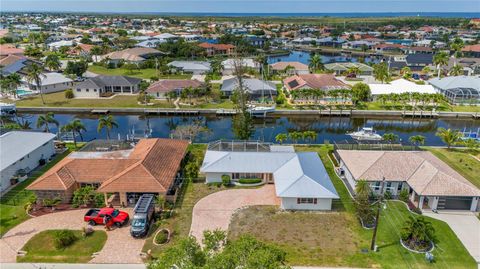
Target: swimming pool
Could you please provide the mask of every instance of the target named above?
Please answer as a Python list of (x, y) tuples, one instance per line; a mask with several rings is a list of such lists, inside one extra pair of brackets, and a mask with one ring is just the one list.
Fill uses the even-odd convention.
[(22, 96), (31, 95), (35, 93), (35, 92), (26, 87), (18, 87), (16, 91), (17, 95), (21, 97)]

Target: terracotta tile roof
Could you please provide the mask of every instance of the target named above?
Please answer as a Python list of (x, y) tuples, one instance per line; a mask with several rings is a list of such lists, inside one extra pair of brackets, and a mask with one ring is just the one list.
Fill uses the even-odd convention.
[(469, 45), (465, 46), (462, 50), (462, 52), (480, 52), (480, 44), (476, 44), (474, 45)]
[(24, 52), (24, 50), (20, 48), (16, 48), (14, 45), (10, 44), (3, 44), (1, 45), (0, 46), (0, 55), (21, 54), (25, 53)]
[(164, 54), (164, 53), (152, 48), (142, 48), (138, 47), (136, 48), (132, 48), (119, 51), (115, 51), (108, 54), (105, 56), (113, 60), (117, 60), (121, 59), (127, 61), (142, 61), (149, 55), (159, 55)]
[(328, 90), (333, 89), (342, 89), (349, 88), (349, 86), (341, 81), (335, 78), (334, 74), (300, 74), (302, 75), (297, 75), (289, 77), (283, 80), (284, 85), (286, 86), (288, 90), (294, 90), (305, 87), (316, 89)]
[(228, 44), (213, 44), (205, 42), (198, 45), (199, 46), (203, 48), (207, 49), (211, 48), (215, 50), (225, 50), (234, 49), (235, 47), (234, 45)]
[(105, 155), (101, 158), (80, 158), (70, 155), (57, 164), (26, 188), (30, 190), (66, 190), (76, 183), (101, 183), (98, 190), (102, 192), (157, 192), (164, 193), (170, 188), (180, 167), (181, 162), (186, 152), (189, 142), (184, 140), (162, 139), (142, 139), (135, 147), (133, 151), (125, 158), (120, 154), (115, 159), (115, 155)]
[(27, 58), (24, 56), (22, 56), (11, 54), (6, 57), (2, 59), (0, 59), (0, 66), (7, 66), (12, 64), (18, 61)]
[(378, 151), (344, 150), (338, 150), (341, 160), (355, 179), (365, 179), (369, 181), (381, 181), (384, 176), (386, 181), (405, 181), (414, 189), (416, 193), (421, 195), (456, 196), (480, 196), (480, 190), (448, 165), (427, 151)]
[(196, 88), (201, 86), (202, 84), (200, 81), (196, 80), (179, 80), (172, 79), (168, 80), (161, 80), (154, 83), (147, 88), (146, 92), (151, 93), (163, 92), (164, 93), (173, 91), (179, 89), (183, 89), (189, 87)]
[(78, 54), (82, 51), (89, 53), (94, 46), (95, 45), (83, 44), (77, 44), (77, 46), (71, 48), (68, 52), (68, 54)]

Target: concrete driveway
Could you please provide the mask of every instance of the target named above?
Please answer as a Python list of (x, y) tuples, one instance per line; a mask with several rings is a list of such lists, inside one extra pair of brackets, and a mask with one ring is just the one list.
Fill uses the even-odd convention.
[(474, 259), (478, 263), (480, 263), (480, 222), (473, 212), (457, 211), (438, 211), (439, 213), (428, 212), (424, 212), (424, 215), (446, 222), (457, 236)]
[(228, 230), (231, 217), (235, 211), (246, 206), (259, 205), (280, 205), (280, 200), (276, 197), (273, 183), (256, 189), (239, 189), (227, 190), (214, 193), (203, 198), (193, 207), (192, 222), (190, 231), (190, 235), (195, 236), (200, 243), (203, 238), (203, 232), (206, 230), (216, 230), (214, 229)]
[[(16, 262), (16, 254), (34, 235), (44, 230), (61, 229), (72, 229), (79, 230), (86, 225), (83, 221), (83, 217), (88, 209), (80, 209), (78, 210), (66, 211), (44, 215), (30, 219), (16, 226), (6, 233), (0, 240), (0, 263), (9, 263)], [(142, 263), (140, 255), (144, 242), (144, 240), (132, 238), (129, 233), (129, 227), (124, 227), (119, 229), (115, 229), (107, 232), (107, 240), (103, 248), (100, 252), (98, 256), (91, 260), (90, 263)], [(104, 230), (103, 226), (94, 226), (98, 230)], [(131, 214), (131, 209), (125, 210)]]

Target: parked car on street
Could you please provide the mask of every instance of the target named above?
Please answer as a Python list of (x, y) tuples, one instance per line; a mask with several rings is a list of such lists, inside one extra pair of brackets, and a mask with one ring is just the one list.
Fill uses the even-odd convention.
[(147, 235), (152, 221), (154, 217), (155, 211), (155, 205), (154, 198), (155, 198), (153, 194), (143, 194), (139, 199), (134, 209), (134, 215), (132, 220), (132, 224), (130, 230), (132, 237), (142, 237)]
[(103, 226), (105, 223), (105, 217), (109, 218), (113, 221), (113, 225), (120, 227), (128, 223), (129, 219), (129, 216), (127, 212), (121, 211), (117, 209), (106, 207), (107, 208), (95, 209), (97, 208), (91, 209), (86, 213), (83, 220), (93, 226), (98, 224)]

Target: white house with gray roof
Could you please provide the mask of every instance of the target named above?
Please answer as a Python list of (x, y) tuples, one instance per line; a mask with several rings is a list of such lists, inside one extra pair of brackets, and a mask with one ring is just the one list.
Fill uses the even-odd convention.
[(101, 75), (94, 77), (90, 78), (76, 84), (74, 88), (74, 94), (75, 98), (91, 98), (108, 97), (117, 94), (136, 94), (139, 90), (139, 85), (142, 80), (138, 78), (136, 78), (125, 76), (111, 76)]
[[(52, 72), (50, 73), (44, 73), (40, 75), (40, 88), (42, 91), (42, 93), (50, 93), (63, 91), (67, 89), (72, 88), (73, 84), (73, 80), (60, 73)], [(37, 86), (34, 81), (29, 81), (25, 78), (21, 79), (25, 85), (26, 84), (30, 89), (37, 91), (40, 89)]]
[(303, 152), (295, 153), (293, 147), (274, 146), (266, 147), (269, 149), (265, 151), (233, 151), (209, 149), (206, 153), (200, 172), (206, 175), (206, 183), (222, 182), (222, 176), (226, 175), (230, 177), (232, 181), (236, 182), (243, 178), (256, 178), (261, 180), (266, 183), (275, 184), (275, 190), (276, 194), (281, 200), (281, 208), (289, 210), (331, 210), (333, 199), (340, 199), (331, 180), (317, 153), (313, 152)]
[(18, 181), (26, 178), (19, 177), (18, 179), (14, 179), (20, 172), (27, 173), (39, 166), (41, 160), (48, 161), (55, 153), (54, 145), (53, 141), (56, 135), (50, 133), (38, 132), (13, 131), (0, 135), (0, 192), (3, 192)]
[[(275, 96), (277, 93), (276, 85), (271, 82), (258, 79), (245, 78), (242, 82), (243, 82), (243, 86), (246, 91), (252, 97), (259, 97), (263, 96), (267, 98), (271, 96)], [(239, 86), (238, 79), (236, 77), (224, 80), (222, 85), (221, 90), (226, 96), (231, 96), (235, 90), (237, 90)]]
[(179, 71), (187, 73), (191, 73), (195, 75), (198, 75), (207, 73), (211, 70), (211, 66), (209, 62), (203, 61), (173, 61), (167, 64), (167, 65)]

